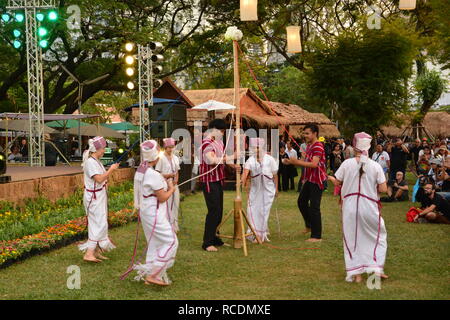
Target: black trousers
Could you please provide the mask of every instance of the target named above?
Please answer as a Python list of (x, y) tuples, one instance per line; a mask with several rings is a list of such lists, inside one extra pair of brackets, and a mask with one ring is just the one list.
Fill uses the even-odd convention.
[(216, 235), (217, 228), (222, 221), (223, 209), (223, 188), (221, 182), (209, 182), (209, 193), (207, 190), (207, 183), (202, 183), (203, 192), (208, 211), (205, 222), (205, 227), (204, 232), (203, 243), (202, 248), (205, 249), (211, 245), (216, 246), (221, 246), (225, 243)]
[(303, 185), (298, 198), (298, 207), (303, 217), (305, 224), (307, 228), (311, 229), (311, 238), (321, 239), (322, 228), (321, 219), (321, 214), (320, 207), (322, 195), (323, 190), (320, 189), (318, 185), (310, 182), (306, 181)]
[(283, 174), (278, 174), (279, 183), (278, 184), (278, 190), (281, 191), (288, 191), (289, 187), (289, 174), (287, 173), (281, 173)]
[(289, 188), (290, 190), (294, 190), (295, 188), (295, 184), (294, 179), (296, 178), (291, 176), (289, 179), (289, 183), (290, 187)]

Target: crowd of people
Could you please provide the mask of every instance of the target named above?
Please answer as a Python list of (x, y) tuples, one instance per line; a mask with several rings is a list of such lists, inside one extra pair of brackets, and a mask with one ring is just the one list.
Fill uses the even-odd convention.
[[(449, 151), (450, 143), (449, 139), (436, 140), (431, 143), (428, 138), (417, 139), (410, 143), (405, 143), (403, 139), (399, 138), (390, 139), (378, 134), (369, 152), (371, 159), (380, 165), (383, 170), (387, 183), (386, 196), (380, 198), (382, 202), (413, 201), (421, 204), (421, 208), (425, 213), (420, 216), (428, 219), (416, 219), (420, 222), (429, 221), (446, 223), (450, 216), (448, 206), (450, 199), (450, 156)], [(297, 174), (297, 168), (292, 165), (284, 165), (282, 161), (287, 158), (306, 159), (306, 145), (304, 139), (297, 139), (293, 144), (292, 140), (280, 141), (280, 168), (278, 177), (279, 181), (279, 191), (294, 190), (292, 181)], [(355, 157), (355, 151), (350, 141), (342, 138), (333, 138), (329, 139), (319, 138), (323, 144), (327, 171), (332, 175), (337, 172), (344, 161)], [(406, 177), (406, 172), (411, 172), (417, 179), (415, 186), (409, 186)], [(301, 189), (301, 183), (305, 169), (301, 168), (301, 176), (299, 180), (299, 193)], [(428, 211), (432, 212), (438, 211), (437, 219), (433, 219), (437, 214), (427, 214)], [(293, 152), (288, 152), (288, 148), (293, 148)], [(436, 203), (433, 207), (431, 203)]]

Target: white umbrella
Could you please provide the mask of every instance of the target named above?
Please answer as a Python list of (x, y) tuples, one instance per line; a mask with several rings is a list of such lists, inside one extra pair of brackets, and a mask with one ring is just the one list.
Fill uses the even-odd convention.
[(191, 109), (194, 110), (205, 110), (209, 111), (226, 110), (231, 110), (236, 108), (235, 106), (225, 103), (213, 100), (210, 100), (206, 102), (196, 106)]
[[(111, 138), (116, 138), (125, 139), (125, 135), (121, 134), (114, 130), (100, 125), (99, 126), (95, 125), (87, 125), (89, 126), (84, 126), (80, 128), (80, 132), (82, 136), (99, 136)], [(78, 135), (78, 127), (74, 127), (74, 128), (69, 129), (68, 128), (67, 133), (71, 135)]]
[[(2, 120), (4, 121), (0, 121), (0, 129), (11, 131), (14, 131), (29, 132), (29, 120)], [(49, 127), (45, 125), (44, 126), (44, 133), (52, 134), (53, 133), (57, 133), (58, 131)]]

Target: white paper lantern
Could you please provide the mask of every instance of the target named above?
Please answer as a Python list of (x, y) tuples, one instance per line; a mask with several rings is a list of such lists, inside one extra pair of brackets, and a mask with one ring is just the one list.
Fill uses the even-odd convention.
[(257, 13), (258, 1), (256, 0), (240, 0), (240, 15), (241, 21), (257, 21), (258, 19)]
[(289, 26), (286, 28), (287, 32), (287, 51), (290, 53), (298, 53), (302, 51), (301, 45), (300, 32), (300, 26)]
[(402, 10), (414, 10), (416, 7), (416, 0), (400, 0), (399, 5), (399, 9)]

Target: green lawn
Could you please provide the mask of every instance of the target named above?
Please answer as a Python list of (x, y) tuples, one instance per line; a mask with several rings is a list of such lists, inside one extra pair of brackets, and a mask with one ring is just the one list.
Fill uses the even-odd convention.
[[(322, 201), (323, 229), (323, 240), (319, 250), (278, 250), (263, 246), (250, 244), (248, 257), (243, 256), (242, 250), (225, 248), (216, 253), (207, 253), (200, 249), (206, 208), (201, 194), (188, 197), (182, 202), (183, 216), (180, 245), (175, 266), (168, 272), (174, 284), (166, 288), (149, 287), (132, 280), (132, 276), (122, 282), (118, 277), (127, 267), (131, 256), (136, 223), (111, 230), (111, 237), (118, 244), (118, 248), (109, 254), (111, 260), (96, 265), (84, 263), (80, 252), (72, 245), (25, 260), (0, 271), (0, 299), (449, 299), (450, 229), (448, 225), (412, 224), (405, 222), (405, 214), (411, 203), (384, 204), (383, 213), (388, 232), (388, 253), (385, 271), (391, 278), (382, 283), (381, 290), (370, 290), (363, 284), (345, 283), (340, 214), (337, 198), (326, 192)], [(271, 238), (272, 244), (285, 247), (305, 247), (306, 236), (299, 233), (304, 227), (296, 205), (297, 192), (281, 193), (274, 205), (270, 219)], [(81, 290), (69, 290), (66, 286), (67, 277), (66, 270), (69, 265), (79, 265), (81, 269)], [(233, 193), (228, 191), (225, 196), (225, 213), (232, 207)], [(276, 209), (280, 218), (281, 236), (278, 232)], [(231, 220), (223, 232), (230, 231), (233, 225)]]

